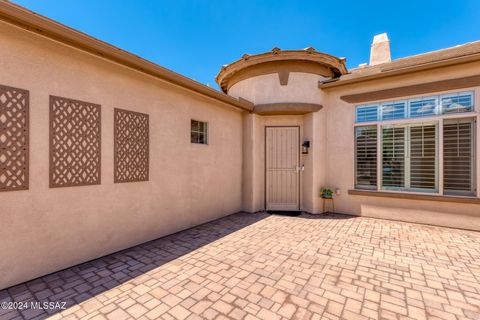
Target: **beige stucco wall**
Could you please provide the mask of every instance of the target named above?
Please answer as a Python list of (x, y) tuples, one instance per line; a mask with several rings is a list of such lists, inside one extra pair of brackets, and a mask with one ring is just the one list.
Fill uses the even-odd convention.
[[(355, 105), (343, 101), (339, 98), (344, 95), (371, 91), (440, 80), (457, 78), (477, 74), (480, 69), (480, 63), (471, 63), (467, 65), (461, 65), (379, 80), (325, 90), (325, 108), (327, 112), (326, 128), (328, 136), (326, 149), (327, 153), (326, 168), (328, 184), (332, 187), (341, 189), (341, 195), (335, 198), (336, 209), (340, 212), (359, 215), (440, 225), (480, 230), (480, 205), (445, 202), (372, 197), (367, 196), (349, 195), (347, 191), (354, 188), (354, 127)], [(425, 94), (424, 96), (471, 90), (475, 91), (476, 118), (480, 107), (480, 87)], [(480, 179), (480, 158), (477, 151), (477, 186)], [(477, 150), (480, 146), (478, 124), (477, 120)], [(317, 163), (317, 170), (325, 170), (322, 164)], [(321, 199), (316, 198), (317, 208), (321, 203)], [(398, 100), (402, 98), (396, 98), (391, 100)]]
[[(0, 22), (0, 84), (26, 89), (30, 91), (30, 190), (0, 193), (0, 247), (0, 289), (42, 275), (235, 212), (242, 210), (242, 112), (221, 103), (140, 73)], [(48, 172), (49, 154), (49, 94), (101, 104), (102, 116), (102, 185), (50, 189)], [(150, 182), (113, 184), (113, 109), (116, 107), (147, 113), (150, 117)], [(190, 144), (190, 118), (209, 122), (209, 146)]]

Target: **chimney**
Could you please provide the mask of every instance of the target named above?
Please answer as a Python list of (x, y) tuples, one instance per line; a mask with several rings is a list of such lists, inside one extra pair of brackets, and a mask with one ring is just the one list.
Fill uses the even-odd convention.
[(373, 42), (371, 46), (370, 61), (371, 66), (389, 62), (391, 61), (390, 44), (387, 33), (382, 33), (374, 36)]

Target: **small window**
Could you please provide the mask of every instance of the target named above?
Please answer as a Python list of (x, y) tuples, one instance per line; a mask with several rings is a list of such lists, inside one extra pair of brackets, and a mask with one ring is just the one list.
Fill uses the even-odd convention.
[(191, 143), (202, 144), (208, 144), (208, 123), (206, 122), (199, 121), (191, 119)]
[(393, 102), (389, 103), (386, 103), (382, 105), (382, 120), (390, 120), (401, 119), (405, 118), (405, 102)]
[(356, 109), (356, 121), (357, 123), (364, 122), (370, 122), (377, 121), (378, 119), (378, 106), (374, 105), (372, 106), (358, 106)]
[(411, 100), (410, 103), (410, 117), (413, 118), (424, 117), (429, 116), (433, 116), (437, 114), (437, 99), (433, 97), (431, 98), (426, 98), (415, 100)]
[(455, 113), (473, 111), (473, 94), (469, 92), (463, 92), (465, 93), (460, 93), (448, 95), (441, 96), (441, 105), (443, 114)]

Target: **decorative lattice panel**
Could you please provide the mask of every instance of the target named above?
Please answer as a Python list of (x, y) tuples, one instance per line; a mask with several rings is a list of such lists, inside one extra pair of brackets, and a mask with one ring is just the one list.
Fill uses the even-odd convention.
[(29, 91), (0, 85), (0, 191), (8, 191), (28, 189), (29, 177), (28, 175), (29, 163)]
[(50, 187), (64, 187), (101, 184), (101, 109), (100, 105), (65, 98), (50, 96)]
[(149, 116), (146, 114), (119, 109), (114, 110), (115, 135), (114, 148), (114, 180), (116, 183), (142, 181), (148, 181), (149, 177)]

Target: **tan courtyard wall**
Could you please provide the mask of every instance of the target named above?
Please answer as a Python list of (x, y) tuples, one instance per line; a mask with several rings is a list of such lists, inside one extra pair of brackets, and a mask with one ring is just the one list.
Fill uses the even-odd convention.
[[(349, 195), (348, 190), (354, 189), (354, 128), (355, 104), (347, 103), (339, 98), (344, 95), (359, 93), (441, 80), (458, 78), (471, 75), (478, 75), (480, 68), (480, 63), (470, 63), (451, 67), (421, 72), (413, 74), (343, 86), (326, 90), (324, 107), (327, 115), (326, 128), (328, 138), (326, 144), (326, 169), (323, 163), (316, 163), (316, 170), (326, 170), (328, 183), (332, 188), (340, 188), (342, 194), (335, 198), (336, 211), (344, 213), (398, 220), (471, 229), (480, 230), (480, 204), (472, 204), (406, 199), (373, 197), (369, 196)], [(480, 107), (480, 87), (475, 87), (424, 94), (424, 96), (453, 92), (475, 90), (476, 116), (478, 121), (478, 112)], [(480, 148), (479, 133), (477, 120), (477, 186), (480, 179), (480, 159), (478, 152)], [(322, 200), (318, 196), (315, 200), (317, 208), (321, 207)], [(387, 100), (397, 100), (409, 97), (401, 97)]]
[[(0, 247), (0, 289), (30, 279), (211, 220), (242, 210), (242, 157), (243, 113), (230, 106), (100, 58), (88, 54), (4, 23), (0, 23), (0, 84), (30, 90), (30, 187), (27, 191), (0, 192)], [(101, 185), (49, 189), (49, 94), (101, 104), (102, 126)], [(146, 113), (150, 115), (150, 178), (148, 182), (113, 184), (113, 111), (115, 107)], [(209, 122), (209, 145), (190, 144), (190, 118)]]

